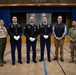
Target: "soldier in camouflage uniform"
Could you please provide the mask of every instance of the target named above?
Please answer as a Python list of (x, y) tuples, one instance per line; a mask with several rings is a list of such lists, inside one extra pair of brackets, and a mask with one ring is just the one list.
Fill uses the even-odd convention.
[[(69, 34), (70, 44), (71, 56), (71, 60), (68, 62), (73, 63), (74, 61), (74, 56), (75, 58), (74, 51), (76, 52), (75, 49), (76, 51), (76, 21), (73, 21), (72, 24), (73, 27), (69, 29)], [(76, 64), (76, 61), (75, 62)]]

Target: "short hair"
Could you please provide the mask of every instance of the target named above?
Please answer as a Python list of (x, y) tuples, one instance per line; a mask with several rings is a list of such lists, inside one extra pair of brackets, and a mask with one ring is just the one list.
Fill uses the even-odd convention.
[(30, 18), (35, 18), (32, 16), (30, 16)]
[(18, 16), (14, 16), (13, 15), (12, 20), (13, 18), (14, 17), (18, 18), (16, 17)]
[(60, 14), (58, 17), (62, 17)]
[(0, 23), (2, 20), (4, 23), (3, 19), (0, 19)]
[(41, 17), (44, 18), (44, 17), (47, 18), (46, 16)]

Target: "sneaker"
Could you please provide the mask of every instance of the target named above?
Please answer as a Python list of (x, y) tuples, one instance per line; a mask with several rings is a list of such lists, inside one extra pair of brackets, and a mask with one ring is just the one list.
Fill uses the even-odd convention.
[(6, 61), (3, 60), (2, 63), (5, 64), (6, 64)]
[(55, 56), (53, 60), (58, 60), (57, 56), (56, 58)]
[(61, 62), (64, 62), (64, 59), (61, 59)]
[(68, 62), (71, 63), (75, 62), (74, 61), (74, 59), (72, 59)]
[(0, 67), (3, 67), (3, 63), (0, 63)]

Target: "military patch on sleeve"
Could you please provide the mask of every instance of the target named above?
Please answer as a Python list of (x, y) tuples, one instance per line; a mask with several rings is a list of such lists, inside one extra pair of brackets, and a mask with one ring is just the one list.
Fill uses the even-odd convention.
[(40, 28), (43, 28), (43, 26), (44, 25), (40, 24)]
[(13, 25), (11, 25), (11, 28), (13, 28)]
[(28, 26), (28, 29), (30, 29), (30, 26)]
[(20, 25), (17, 26), (20, 28)]
[(47, 26), (50, 28), (50, 25)]
[(25, 30), (25, 27), (24, 28)]
[(36, 29), (36, 26), (33, 28)]

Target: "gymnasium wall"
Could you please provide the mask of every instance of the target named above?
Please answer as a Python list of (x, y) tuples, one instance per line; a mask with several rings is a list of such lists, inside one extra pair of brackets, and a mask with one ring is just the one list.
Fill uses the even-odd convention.
[[(32, 3), (32, 0), (0, 0), (0, 4), (23, 4), (21, 3), (25, 4), (28, 3)], [(76, 3), (76, 0), (46, 0), (47, 3)]]

